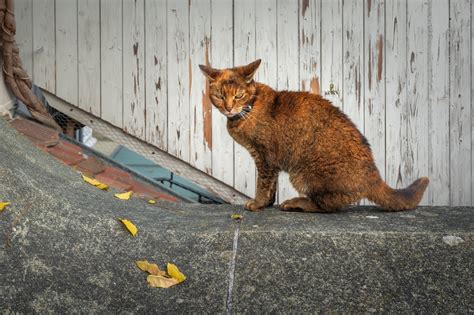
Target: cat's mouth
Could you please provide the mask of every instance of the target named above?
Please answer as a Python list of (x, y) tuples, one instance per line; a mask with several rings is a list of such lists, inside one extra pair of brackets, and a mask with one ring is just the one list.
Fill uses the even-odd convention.
[(230, 112), (228, 113), (224, 113), (224, 114), (228, 119), (233, 121), (238, 120), (242, 118), (244, 118), (248, 116), (250, 111), (252, 110), (252, 104), (248, 104), (244, 106), (243, 106), (239, 112), (235, 113)]

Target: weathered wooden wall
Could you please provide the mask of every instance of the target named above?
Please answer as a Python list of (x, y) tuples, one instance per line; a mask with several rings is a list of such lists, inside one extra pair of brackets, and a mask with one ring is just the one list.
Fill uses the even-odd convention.
[[(304, 90), (322, 94), (347, 113), (370, 140), (379, 170), (391, 186), (403, 187), (419, 176), (428, 175), (432, 182), (422, 203), (438, 205), (474, 205), (474, 108), (472, 2), (468, 0), (168, 0), (16, 0), (17, 34), (24, 65), (36, 83), (79, 107), (172, 154), (250, 196), (254, 194), (256, 171), (250, 155), (230, 138), (226, 131), (226, 120), (211, 105), (206, 94), (206, 83), (197, 66), (205, 62), (216, 67), (230, 67), (262, 58), (263, 62), (257, 74), (258, 80), (278, 89)], [(282, 173), (279, 189), (279, 200), (296, 194)]]

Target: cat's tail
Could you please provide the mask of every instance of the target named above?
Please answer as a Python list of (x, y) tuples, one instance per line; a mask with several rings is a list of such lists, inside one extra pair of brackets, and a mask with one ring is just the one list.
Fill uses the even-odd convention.
[(402, 189), (394, 189), (390, 187), (383, 181), (376, 187), (370, 191), (367, 197), (370, 201), (372, 201), (379, 205), (384, 209), (388, 211), (399, 211), (412, 209), (416, 208), (423, 196), (425, 190), (429, 183), (429, 179), (426, 177), (422, 177), (414, 181), (409, 187)]

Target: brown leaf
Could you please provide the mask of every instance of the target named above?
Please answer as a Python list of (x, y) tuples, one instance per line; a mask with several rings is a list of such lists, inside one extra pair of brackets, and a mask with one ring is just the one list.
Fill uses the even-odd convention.
[(158, 264), (152, 264), (145, 260), (146, 261), (136, 261), (136, 263), (137, 267), (143, 271), (155, 276), (166, 276), (167, 274), (166, 272), (160, 269), (157, 265)]
[(168, 288), (175, 285), (179, 283), (177, 279), (172, 278), (168, 278), (161, 276), (148, 275), (147, 277), (147, 281), (151, 287), (160, 288)]

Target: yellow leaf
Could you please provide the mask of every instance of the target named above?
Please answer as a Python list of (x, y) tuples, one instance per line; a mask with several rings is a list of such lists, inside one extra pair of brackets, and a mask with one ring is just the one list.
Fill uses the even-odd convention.
[(84, 181), (102, 190), (106, 190), (108, 189), (108, 185), (102, 183), (95, 179), (90, 178), (82, 174), (82, 177)]
[(131, 191), (123, 193), (116, 193), (115, 196), (116, 197), (122, 200), (128, 200), (131, 196), (133, 192)]
[(165, 271), (161, 270), (156, 264), (152, 264), (147, 261), (136, 261), (136, 263), (137, 267), (143, 271), (147, 272), (152, 275), (157, 276), (165, 276), (167, 275)]
[(167, 266), (167, 272), (169, 275), (170, 276), (178, 281), (178, 283), (179, 283), (183, 282), (186, 278), (186, 276), (182, 273), (179, 270), (176, 265), (172, 264), (173, 263), (168, 263)]
[(232, 214), (231, 217), (233, 219), (239, 219), (237, 220), (243, 219), (243, 216), (239, 214)]
[(108, 189), (108, 185), (102, 183), (98, 183), (100, 184), (96, 185), (96, 187), (102, 190), (106, 190)]
[(83, 180), (88, 183), (94, 186), (97, 186), (100, 182), (95, 179), (90, 178), (84, 175), (82, 175)]
[(10, 202), (0, 202), (0, 211), (3, 211), (9, 204), (10, 206)]
[(161, 276), (148, 275), (147, 277), (147, 281), (151, 287), (160, 288), (168, 288), (175, 285), (179, 283), (179, 281), (173, 278), (168, 278)]
[(156, 204), (156, 200), (148, 200), (148, 203), (152, 204)]
[(136, 235), (138, 231), (137, 227), (130, 221), (126, 219), (119, 219), (119, 220), (130, 233), (132, 236), (136, 236)]

